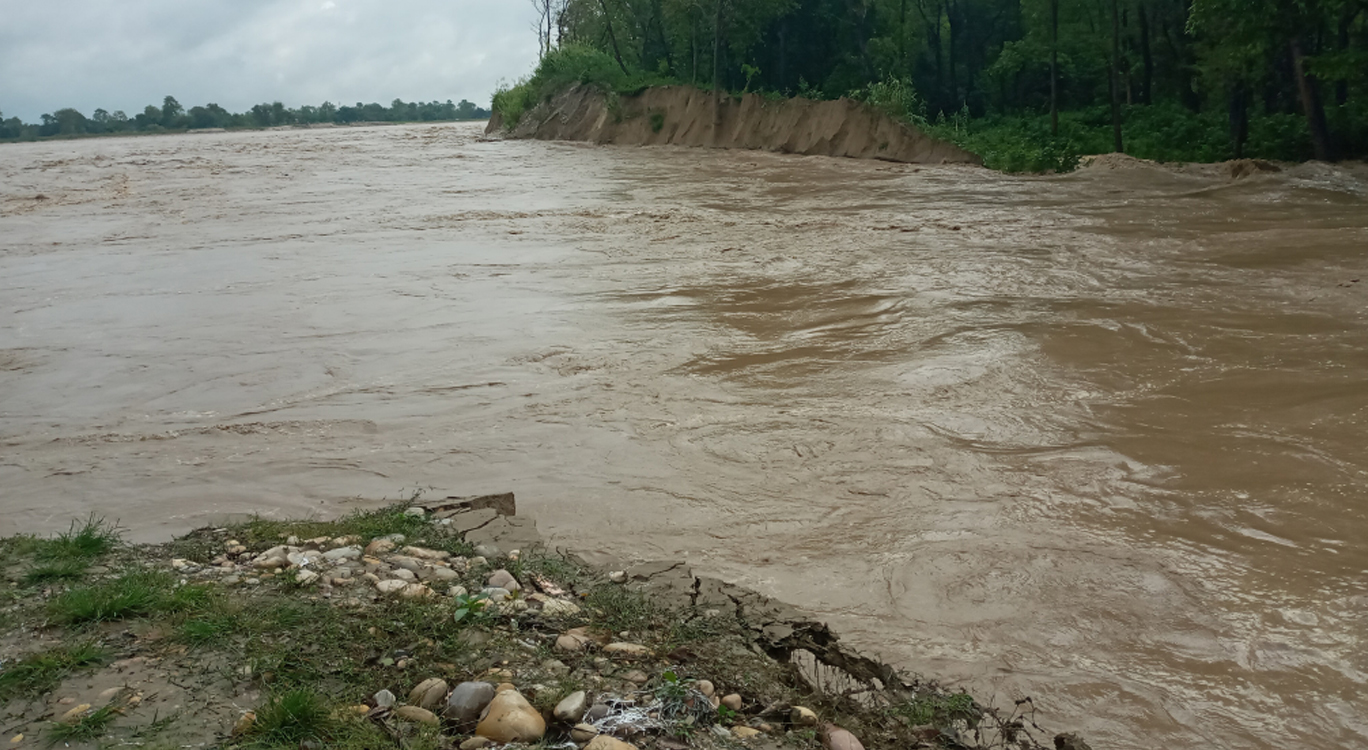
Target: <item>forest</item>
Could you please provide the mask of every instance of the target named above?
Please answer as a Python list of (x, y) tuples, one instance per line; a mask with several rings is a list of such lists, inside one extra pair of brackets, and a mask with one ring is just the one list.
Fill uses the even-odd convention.
[(375, 103), (338, 106), (328, 101), (317, 107), (309, 105), (289, 109), (280, 102), (256, 105), (246, 112), (232, 113), (215, 103), (185, 109), (173, 96), (165, 96), (161, 107), (149, 105), (132, 117), (121, 111), (94, 110), (90, 118), (70, 107), (41, 115), (41, 123), (25, 123), (16, 117), (6, 118), (0, 113), (0, 140), (30, 140), (46, 137), (69, 137), (131, 133), (151, 133), (207, 129), (259, 128), (334, 123), (445, 121), (487, 119), (491, 113), (470, 102), (405, 102), (396, 98), (389, 107)]
[(1244, 157), (1291, 160), (1360, 158), (1368, 154), (1368, 0), (530, 0), (537, 9), (543, 64), (533, 76), (496, 94), (495, 105), (540, 94), (546, 80), (570, 73), (584, 79), (608, 77), (625, 87), (674, 82), (775, 96), (863, 98), (981, 153), (998, 167), (1024, 169), (1067, 167), (1080, 154), (1116, 151), (1164, 161), (1213, 161)]

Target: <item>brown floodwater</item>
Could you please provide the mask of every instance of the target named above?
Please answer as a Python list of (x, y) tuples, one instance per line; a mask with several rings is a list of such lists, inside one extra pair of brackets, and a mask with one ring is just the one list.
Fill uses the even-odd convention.
[(1004, 704), (1031, 695), (1047, 728), (1080, 729), (1100, 748), (1348, 748), (1368, 745), (1368, 169), (1310, 164), (1245, 179), (1132, 165), (1030, 179), (964, 167), (929, 167), (763, 153), (484, 140), (475, 124), (96, 139), (0, 146), (0, 534), (53, 531), (91, 512), (118, 519), (135, 539), (156, 539), (238, 512), (330, 515), (412, 493), (457, 494), (513, 490), (554, 542), (625, 559), (686, 558), (699, 570), (752, 586), (826, 617), (856, 645)]

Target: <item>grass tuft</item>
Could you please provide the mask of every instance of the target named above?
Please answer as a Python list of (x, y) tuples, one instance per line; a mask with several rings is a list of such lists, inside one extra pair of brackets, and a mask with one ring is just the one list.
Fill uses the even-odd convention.
[(109, 652), (94, 642), (86, 642), (65, 646), (61, 646), (26, 657), (0, 671), (0, 702), (18, 698), (34, 698), (42, 696), (53, 689), (67, 676), (78, 669), (97, 665), (109, 658)]
[(91, 560), (113, 551), (121, 542), (121, 532), (116, 526), (92, 515), (78, 527), (77, 522), (73, 521), (68, 531), (60, 534), (50, 540), (45, 540), (37, 550), (36, 558), (41, 561)]
[(177, 586), (176, 578), (166, 573), (146, 569), (125, 574), (115, 579), (89, 584), (68, 590), (49, 603), (49, 615), (61, 624), (74, 625), (189, 611), (206, 606), (212, 597), (212, 590), (207, 586), (199, 585)]
[(117, 706), (111, 704), (92, 711), (73, 722), (53, 722), (47, 732), (47, 739), (50, 745), (74, 742), (87, 742), (101, 737), (110, 723), (121, 714)]
[(328, 740), (337, 727), (328, 703), (319, 693), (307, 688), (296, 688), (271, 697), (257, 712), (252, 734), (264, 743), (295, 746), (307, 740)]

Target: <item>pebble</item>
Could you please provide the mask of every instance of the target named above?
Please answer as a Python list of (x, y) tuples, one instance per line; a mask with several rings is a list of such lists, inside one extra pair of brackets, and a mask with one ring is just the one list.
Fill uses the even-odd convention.
[(603, 703), (595, 703), (589, 710), (586, 715), (589, 721), (594, 722), (608, 716), (611, 710), (609, 706)]
[(727, 739), (731, 737), (730, 731), (720, 725), (715, 724), (710, 727), (710, 731), (717, 737), (723, 739)]
[(733, 735), (742, 740), (749, 739), (761, 734), (760, 730), (745, 726), (737, 726), (732, 729)]
[(576, 691), (563, 699), (554, 707), (553, 716), (559, 721), (571, 724), (578, 723), (584, 716), (589, 706), (587, 694), (583, 691)]
[(587, 637), (567, 633), (558, 637), (556, 641), (556, 648), (563, 651), (572, 652), (583, 650), (590, 641)]
[(428, 578), (435, 581), (449, 581), (459, 579), (461, 575), (456, 571), (447, 567), (436, 567), (428, 570)]
[(498, 546), (490, 544), (480, 544), (475, 547), (474, 551), (477, 556), (484, 558), (498, 558), (502, 552)]
[(729, 709), (733, 711), (740, 711), (743, 705), (743, 698), (738, 694), (733, 693), (726, 696), (721, 699), (721, 704)]
[(468, 567), (472, 569), (485, 566), (488, 564), (486, 557), (482, 556), (475, 556), (477, 557), (470, 558), (468, 562)]
[(697, 689), (705, 696), (711, 698), (715, 692), (715, 686), (711, 681), (705, 680), (699, 680), (696, 684)]
[(383, 689), (373, 694), (373, 699), (378, 707), (387, 708), (393, 707), (397, 701), (396, 697), (392, 692), (387, 689)]
[(791, 708), (789, 720), (791, 724), (802, 727), (814, 727), (818, 725), (818, 717), (811, 709), (801, 706), (795, 706)]
[(453, 598), (464, 596), (468, 596), (468, 591), (465, 586), (457, 585), (451, 587), (448, 591), (448, 595)]
[(626, 583), (626, 571), (614, 571), (609, 574), (609, 581), (616, 583)]
[(500, 743), (511, 743), (515, 742), (534, 743), (540, 740), (545, 735), (546, 724), (539, 712), (516, 690), (508, 689), (496, 694), (489, 706), (485, 718), (480, 721), (475, 733)]
[(579, 606), (572, 602), (564, 600), (554, 599), (550, 599), (543, 602), (542, 611), (543, 615), (557, 617), (569, 617), (579, 614), (581, 610)]
[(489, 587), (501, 588), (511, 592), (519, 591), (521, 587), (515, 577), (505, 569), (500, 569), (493, 572), (489, 577), (487, 582)]
[(58, 720), (61, 723), (74, 723), (80, 720), (84, 714), (92, 708), (91, 704), (84, 703), (74, 707), (63, 714)]
[(399, 591), (399, 595), (403, 598), (410, 599), (428, 599), (436, 597), (436, 593), (425, 584), (417, 583), (408, 583)]
[(599, 735), (599, 730), (591, 724), (581, 723), (571, 729), (570, 734), (572, 740), (578, 743), (586, 743), (592, 741), (595, 737)]
[(651, 653), (645, 646), (638, 644), (622, 642), (611, 643), (604, 647), (604, 653), (630, 658), (647, 656)]
[(405, 705), (394, 709), (394, 715), (401, 719), (430, 726), (440, 726), (440, 721), (433, 712), (419, 706)]
[(398, 545), (391, 540), (383, 538), (379, 538), (370, 542), (364, 549), (364, 555), (371, 557), (377, 557), (380, 555), (386, 554), (394, 550)]
[(500, 614), (511, 615), (527, 611), (530, 605), (524, 600), (518, 599), (510, 599), (496, 604), (497, 609)]
[(439, 678), (429, 678), (419, 683), (409, 694), (409, 703), (431, 710), (437, 708), (445, 700), (450, 689), (447, 682)]
[(338, 547), (323, 554), (324, 559), (331, 561), (338, 561), (354, 559), (359, 559), (363, 553), (361, 548), (356, 546)]
[(383, 594), (397, 594), (406, 588), (410, 584), (402, 580), (393, 579), (378, 581), (375, 585), (376, 589)]
[(444, 551), (412, 546), (406, 546), (400, 550), (402, 554), (411, 557), (426, 560), (447, 560), (452, 556), (451, 553)]
[(554, 659), (543, 661), (541, 667), (548, 672), (557, 675), (569, 674), (570, 668), (562, 661)]
[(585, 750), (638, 750), (636, 746), (626, 742), (607, 735), (600, 734), (595, 737), (586, 745)]
[(238, 737), (244, 735), (250, 731), (255, 724), (256, 716), (254, 712), (248, 711), (243, 714), (235, 723), (230, 732), (230, 737)]
[(306, 569), (302, 569), (295, 575), (295, 581), (301, 585), (310, 585), (317, 582), (320, 578), (320, 574), (312, 570)]
[(457, 685), (448, 698), (444, 713), (445, 717), (459, 724), (468, 725), (475, 723), (486, 706), (488, 706), (495, 696), (495, 686), (487, 682), (464, 682)]
[(403, 515), (419, 518), (425, 518), (428, 512), (423, 508), (415, 506), (406, 509)]
[(642, 685), (649, 681), (650, 679), (649, 675), (642, 671), (638, 670), (632, 670), (623, 675), (623, 679), (624, 679), (637, 685)]
[(486, 587), (481, 592), (490, 602), (495, 603), (504, 601), (509, 599), (511, 592), (505, 589), (497, 587)]
[(399, 555), (395, 555), (388, 559), (389, 564), (395, 567), (407, 570), (415, 574), (423, 570), (427, 567), (425, 563), (417, 558)]
[(496, 743), (486, 737), (476, 736), (466, 740), (459, 745), (459, 750), (480, 750)]
[(828, 724), (822, 734), (822, 739), (824, 746), (827, 750), (864, 750), (863, 745), (853, 733), (834, 725)]
[(408, 582), (413, 582), (417, 581), (417, 576), (413, 571), (403, 568), (399, 568), (391, 572), (391, 577), (396, 580), (400, 580)]

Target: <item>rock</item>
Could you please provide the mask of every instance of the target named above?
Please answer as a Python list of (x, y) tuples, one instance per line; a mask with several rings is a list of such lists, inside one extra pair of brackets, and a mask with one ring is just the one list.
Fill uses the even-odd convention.
[(276, 546), (262, 553), (252, 560), (252, 566), (257, 569), (264, 570), (273, 570), (286, 567), (289, 565), (287, 548), (283, 546)]
[(639, 670), (632, 670), (623, 675), (623, 679), (639, 686), (644, 684), (650, 680), (650, 676), (644, 672)]
[(850, 732), (829, 723), (822, 734), (823, 745), (828, 750), (864, 750), (862, 743)]
[(442, 582), (456, 580), (460, 578), (460, 574), (456, 571), (447, 567), (436, 567), (429, 570), (427, 576), (430, 580)]
[(362, 548), (355, 546), (347, 546), (330, 550), (322, 555), (325, 560), (337, 562), (342, 560), (359, 559), (362, 555)]
[(710, 727), (710, 731), (717, 737), (720, 739), (728, 739), (732, 736), (730, 733), (725, 727), (715, 724)]
[(545, 720), (517, 690), (506, 690), (496, 694), (489, 705), (487, 713), (476, 728), (476, 734), (501, 743), (511, 743), (516, 742), (535, 743), (544, 736), (546, 728)]
[(495, 686), (487, 682), (462, 682), (453, 690), (447, 700), (444, 717), (462, 725), (472, 725), (479, 719), (481, 713), (490, 703), (495, 696)]
[(572, 728), (570, 732), (570, 736), (572, 740), (578, 743), (587, 743), (591, 741), (599, 734), (599, 730), (591, 724), (581, 723)]
[(255, 723), (256, 717), (255, 713), (248, 711), (243, 714), (235, 723), (230, 732), (230, 737), (239, 737), (244, 735), (251, 731)]
[(752, 738), (761, 734), (760, 730), (745, 726), (737, 726), (732, 728), (732, 734), (739, 739), (743, 740)]
[(61, 723), (73, 724), (80, 720), (86, 712), (90, 711), (92, 707), (90, 703), (82, 703), (72, 708), (63, 714), (57, 721)]
[(483, 556), (476, 556), (468, 559), (468, 569), (473, 569), (486, 566), (488, 563), (487, 559)]
[(439, 678), (429, 678), (419, 683), (410, 693), (408, 699), (409, 703), (431, 710), (437, 708), (447, 696), (450, 689), (447, 682)]
[(1091, 750), (1089, 744), (1079, 735), (1075, 733), (1064, 733), (1055, 736), (1054, 743), (1056, 750)]
[(525, 600), (517, 599), (508, 599), (497, 604), (496, 609), (501, 614), (509, 615), (516, 614), (529, 610), (529, 605)]
[(321, 578), (320, 574), (312, 570), (306, 569), (302, 569), (296, 573), (295, 580), (298, 584), (307, 586), (317, 582)]
[(480, 750), (496, 743), (485, 737), (476, 736), (466, 740), (459, 745), (459, 750)]
[(609, 706), (603, 703), (595, 703), (589, 710), (586, 715), (587, 719), (592, 722), (597, 721), (607, 716), (611, 710)]
[(496, 587), (485, 587), (481, 593), (492, 603), (496, 603), (504, 601), (510, 598), (511, 592), (505, 589)]
[(570, 669), (565, 663), (559, 660), (551, 659), (541, 663), (542, 668), (548, 672), (557, 675), (564, 675), (569, 673)]
[(609, 573), (609, 581), (616, 583), (625, 583), (627, 579), (627, 575), (625, 571), (614, 571)]
[(743, 705), (743, 698), (738, 694), (733, 693), (723, 697), (720, 704), (733, 711), (740, 711)]
[(395, 555), (387, 559), (392, 566), (410, 571), (416, 575), (428, 567), (427, 563), (414, 557)]
[(377, 707), (386, 708), (390, 708), (394, 706), (397, 701), (396, 697), (392, 692), (387, 689), (382, 689), (373, 695), (373, 699)]
[(391, 572), (391, 577), (396, 580), (401, 580), (407, 582), (416, 582), (418, 577), (413, 571), (403, 568), (399, 568)]
[(394, 550), (398, 546), (395, 542), (389, 539), (383, 538), (379, 538), (370, 542), (364, 549), (364, 555), (372, 557), (377, 557), (388, 553)]
[(375, 586), (380, 593), (389, 595), (396, 594), (402, 591), (411, 584), (402, 580), (394, 579), (388, 579), (377, 582)]
[(491, 558), (498, 558), (501, 554), (501, 550), (497, 545), (489, 544), (480, 544), (475, 547), (474, 551), (476, 556), (488, 559)]
[(407, 508), (404, 512), (404, 515), (419, 518), (425, 518), (427, 514), (426, 509), (416, 506)]
[(607, 654), (628, 658), (636, 658), (649, 656), (651, 652), (644, 645), (622, 642), (611, 643), (604, 647), (603, 651)]
[(542, 614), (546, 616), (557, 617), (569, 617), (579, 614), (581, 610), (579, 606), (572, 602), (564, 600), (554, 599), (549, 599), (543, 602), (542, 610)]
[(599, 734), (592, 739), (586, 746), (584, 750), (638, 750), (638, 748), (634, 745), (615, 738), (608, 735)]
[(431, 711), (417, 706), (409, 705), (405, 705), (394, 709), (393, 715), (403, 720), (430, 726), (440, 726), (440, 721), (436, 715)]
[(505, 569), (500, 569), (493, 572), (489, 577), (487, 583), (491, 587), (502, 588), (512, 592), (520, 591), (521, 587), (515, 577)]
[(409, 583), (399, 590), (399, 597), (407, 599), (428, 599), (436, 597), (436, 593), (425, 584), (417, 583)]
[(406, 546), (400, 550), (403, 555), (424, 560), (447, 560), (452, 556), (451, 553), (444, 551), (412, 546)]
[(812, 710), (802, 706), (793, 706), (790, 712), (789, 719), (791, 724), (802, 727), (814, 727), (818, 725), (818, 717)]
[(585, 636), (566, 633), (558, 637), (556, 641), (556, 648), (563, 651), (573, 652), (583, 650), (591, 641)]
[(584, 716), (589, 706), (587, 695), (584, 691), (576, 691), (563, 699), (554, 707), (553, 716), (559, 721), (570, 724), (578, 723)]
[(696, 684), (696, 688), (705, 696), (711, 698), (715, 692), (715, 687), (711, 681), (705, 680), (699, 680)]

